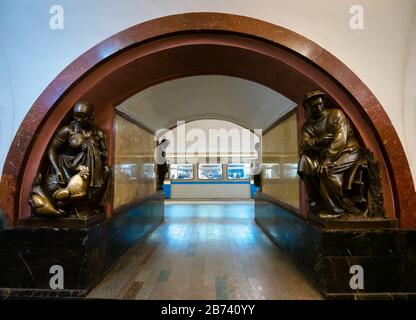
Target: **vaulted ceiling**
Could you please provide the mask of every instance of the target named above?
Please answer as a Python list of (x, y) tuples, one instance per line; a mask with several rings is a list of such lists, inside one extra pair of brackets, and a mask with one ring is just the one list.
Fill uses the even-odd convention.
[(202, 119), (219, 119), (234, 122), (249, 129), (266, 129), (294, 108), (296, 104), (277, 92), (257, 83), (234, 77), (211, 75), (195, 76), (172, 80), (156, 85), (138, 93), (122, 103), (117, 109), (126, 114), (153, 131), (163, 128), (171, 128), (176, 126), (177, 121), (190, 121)]

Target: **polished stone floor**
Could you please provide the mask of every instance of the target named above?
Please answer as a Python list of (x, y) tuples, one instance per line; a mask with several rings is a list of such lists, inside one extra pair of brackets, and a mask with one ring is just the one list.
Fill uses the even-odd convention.
[(203, 203), (167, 202), (165, 211), (166, 221), (146, 238), (130, 250), (119, 262), (98, 287), (90, 293), (89, 298), (134, 299), (150, 299), (157, 300), (170, 299), (209, 300), (246, 299), (268, 299), (272, 300), (301, 299), (323, 299), (318, 291), (313, 287), (280, 250), (269, 239), (254, 222), (254, 205), (250, 202), (231, 202), (225, 203), (215, 202)]

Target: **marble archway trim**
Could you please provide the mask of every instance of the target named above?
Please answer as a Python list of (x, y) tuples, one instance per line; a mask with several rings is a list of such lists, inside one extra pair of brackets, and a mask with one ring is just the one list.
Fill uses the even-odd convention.
[[(7, 157), (0, 187), (0, 207), (4, 209), (11, 226), (16, 225), (19, 219), (26, 217), (28, 208), (26, 202), (28, 183), (41, 162), (39, 143), (45, 150), (48, 140), (46, 131), (50, 133), (63, 121), (73, 101), (82, 98), (91, 98), (103, 112), (98, 118), (104, 128), (111, 132), (111, 119), (114, 114), (114, 106), (145, 87), (178, 77), (201, 74), (220, 74), (237, 76), (259, 82), (285, 95), (295, 102), (301, 102), (303, 89), (314, 86), (320, 87), (329, 93), (334, 103), (341, 105), (352, 119), (355, 126), (360, 129), (363, 140), (367, 140), (383, 163), (384, 179), (386, 186), (388, 211), (398, 217), (402, 228), (416, 228), (416, 200), (412, 178), (404, 150), (389, 118), (376, 98), (357, 76), (340, 61), (313, 42), (287, 29), (259, 20), (235, 15), (215, 13), (190, 13), (159, 18), (140, 24), (119, 33), (102, 42), (82, 55), (70, 65), (50, 84), (36, 101), (18, 130)], [(145, 78), (147, 82), (129, 82), (125, 76), (127, 71), (144, 71), (159, 65), (157, 76)], [(189, 67), (178, 62), (176, 68), (170, 63), (180, 56), (183, 62), (196, 54), (202, 59), (212, 57), (203, 64), (189, 63)], [(127, 80), (124, 92), (110, 86), (118, 79)], [(263, 75), (255, 74), (267, 66), (275, 66), (278, 76), (266, 71)], [(237, 63), (240, 57), (246, 68), (238, 70)], [(278, 78), (286, 75), (288, 80), (286, 84), (281, 84)], [(158, 45), (165, 46), (163, 50), (149, 52)], [(108, 92), (108, 96), (104, 94), (96, 98), (98, 93)], [(166, 73), (161, 72), (161, 68), (168, 68)], [(229, 64), (224, 66), (224, 56)], [(138, 52), (143, 54), (139, 60)], [(146, 49), (151, 50), (145, 54)]]

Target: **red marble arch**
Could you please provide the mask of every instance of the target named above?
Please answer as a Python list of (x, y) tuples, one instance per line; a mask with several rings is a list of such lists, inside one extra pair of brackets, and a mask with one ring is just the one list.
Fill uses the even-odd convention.
[[(160, 18), (139, 24), (117, 34), (102, 42), (79, 57), (57, 76), (35, 102), (19, 129), (7, 157), (0, 186), (0, 208), (4, 209), (10, 226), (18, 225), (19, 220), (30, 216), (31, 210), (27, 201), (32, 182), (42, 163), (43, 157), (53, 134), (68, 118), (73, 105), (81, 99), (90, 101), (95, 107), (97, 124), (105, 130), (109, 138), (110, 152), (114, 150), (113, 126), (116, 106), (129, 97), (142, 90), (155, 84), (177, 78), (196, 75), (211, 74), (225, 75), (243, 78), (268, 86), (298, 103), (302, 101), (304, 92), (313, 88), (320, 88), (328, 93), (331, 103), (343, 109), (359, 132), (364, 143), (370, 147), (380, 161), (385, 195), (385, 209), (390, 217), (397, 217), (402, 228), (416, 228), (416, 198), (411, 173), (402, 145), (385, 111), (372, 93), (346, 66), (329, 53), (311, 41), (289, 30), (260, 20), (236, 15), (217, 13), (189, 13)], [(108, 216), (114, 213), (110, 205), (107, 209)]]

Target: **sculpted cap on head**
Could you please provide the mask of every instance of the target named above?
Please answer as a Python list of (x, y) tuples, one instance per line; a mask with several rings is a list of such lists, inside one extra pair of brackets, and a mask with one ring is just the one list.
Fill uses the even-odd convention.
[(81, 113), (89, 115), (93, 116), (94, 112), (92, 105), (86, 102), (78, 102), (74, 107), (74, 114)]
[(318, 98), (324, 99), (326, 96), (325, 92), (324, 92), (320, 90), (313, 90), (306, 93), (304, 98), (303, 105), (305, 106), (310, 102)]

